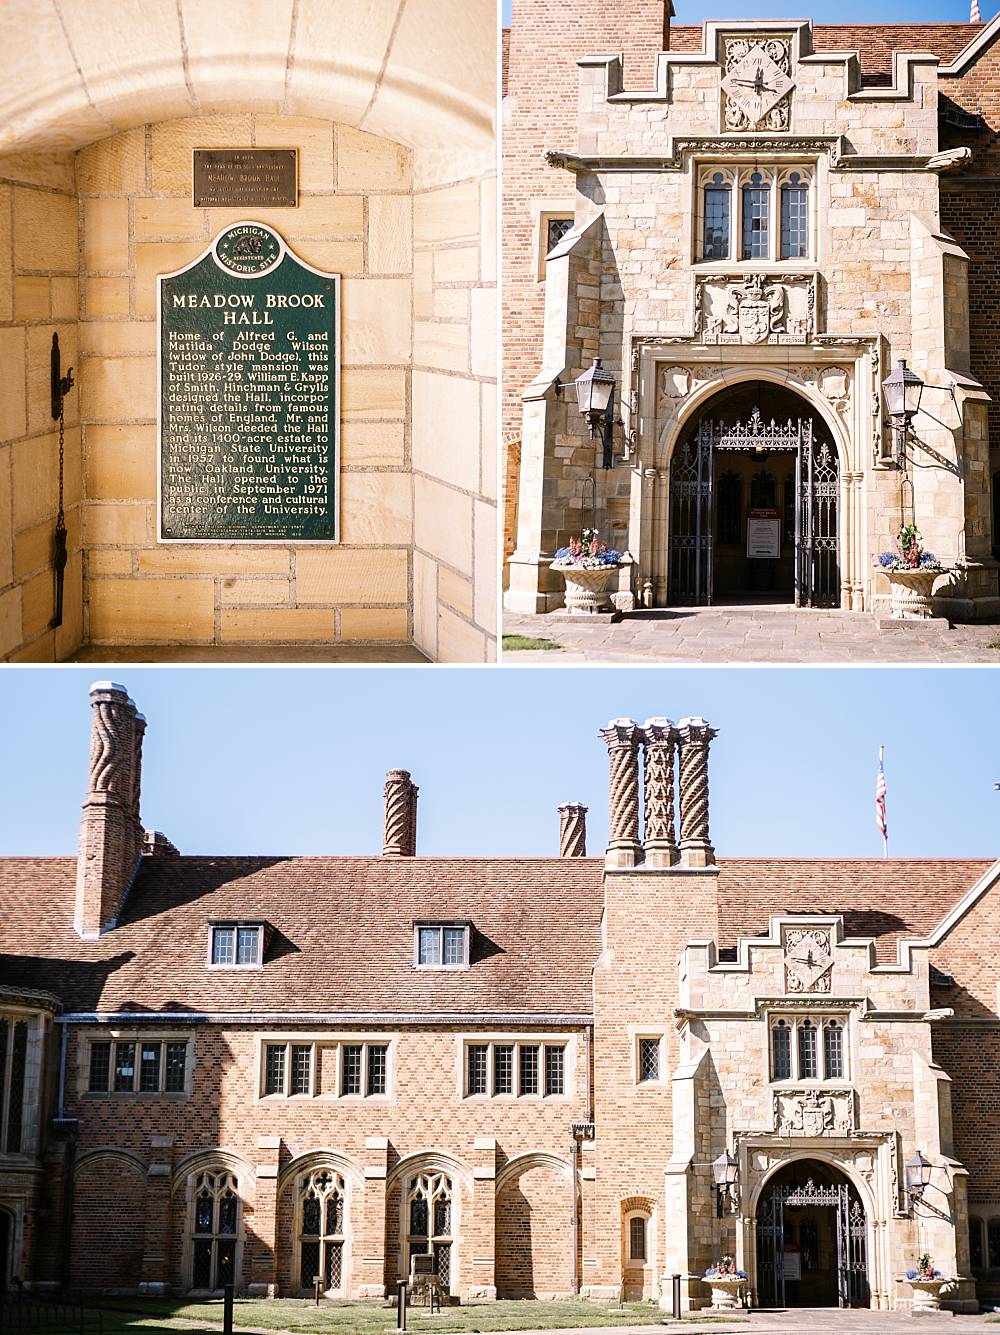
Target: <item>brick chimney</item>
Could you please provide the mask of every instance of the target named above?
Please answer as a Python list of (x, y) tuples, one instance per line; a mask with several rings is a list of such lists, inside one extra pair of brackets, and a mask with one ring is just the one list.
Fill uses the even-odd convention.
[(559, 835), (559, 857), (586, 857), (586, 821), (587, 807), (577, 803), (566, 803), (559, 807), (560, 822)]
[(680, 856), (676, 838), (674, 759), (678, 741), (678, 731), (671, 720), (661, 717), (648, 719), (643, 726), (644, 750), (644, 827), (643, 831), (645, 862), (647, 867), (659, 869), (668, 868), (676, 864)]
[(709, 823), (709, 780), (708, 759), (709, 745), (718, 733), (702, 717), (690, 717), (681, 720), (678, 730), (679, 744), (679, 775), (681, 836), (680, 841), (681, 864), (686, 867), (700, 868), (716, 865), (715, 852), (710, 840)]
[(639, 796), (638, 749), (642, 740), (641, 730), (632, 718), (613, 719), (600, 733), (608, 748), (609, 762), (609, 841), (606, 852), (606, 866), (610, 869), (624, 869), (634, 867), (640, 859), (641, 847), (639, 840)]
[(80, 835), (74, 927), (81, 937), (95, 937), (114, 925), (142, 854), (144, 838), (140, 817), (141, 753), (145, 722), (123, 686), (110, 682), (97, 682), (91, 687), (92, 723), (88, 791), (83, 807)]
[(412, 783), (410, 772), (399, 769), (387, 771), (384, 791), (385, 813), (383, 856), (392, 857), (412, 857), (416, 855), (417, 811), (418, 787)]

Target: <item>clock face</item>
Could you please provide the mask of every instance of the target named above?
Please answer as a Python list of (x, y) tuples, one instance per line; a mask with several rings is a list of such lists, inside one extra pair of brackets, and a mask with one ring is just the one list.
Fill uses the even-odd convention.
[(756, 127), (793, 87), (793, 83), (761, 45), (755, 44), (729, 71), (723, 79), (721, 85), (730, 101), (736, 104), (746, 117), (751, 128)]
[(788, 940), (785, 956), (785, 964), (789, 990), (796, 991), (807, 991), (814, 987), (832, 965), (833, 960), (826, 933), (803, 931)]

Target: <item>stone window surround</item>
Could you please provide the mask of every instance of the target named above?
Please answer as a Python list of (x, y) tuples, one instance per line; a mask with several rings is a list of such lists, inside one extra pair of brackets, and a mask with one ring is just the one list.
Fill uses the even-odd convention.
[(575, 218), (575, 201), (573, 195), (562, 197), (544, 197), (530, 200), (528, 206), (530, 214), (531, 240), (533, 255), (533, 267), (538, 283), (544, 282), (546, 277), (546, 261), (548, 253), (546, 243), (548, 221), (557, 218)]
[[(767, 1045), (768, 1079), (772, 1087), (797, 1086), (852, 1087), (852, 1073), (855, 1069), (853, 1007), (840, 1005), (835, 1002), (805, 1009), (783, 1009), (780, 1003), (768, 1008), (766, 1014), (768, 1037)], [(799, 1076), (798, 1027), (805, 1020), (811, 1021), (817, 1029), (817, 1058), (819, 1069), (824, 1073), (816, 1078)], [(825, 1024), (834, 1020), (841, 1025), (842, 1033), (842, 1056), (843, 1074), (835, 1077), (826, 1077)], [(773, 1031), (779, 1021), (785, 1021), (790, 1031), (791, 1072), (788, 1077), (776, 1078), (773, 1073), (774, 1065)]]
[[(625, 1267), (631, 1269), (643, 1269), (651, 1264), (651, 1252), (650, 1243), (652, 1235), (651, 1223), (653, 1214), (647, 1209), (631, 1209), (623, 1216), (623, 1246)], [(631, 1233), (632, 1221), (636, 1219), (641, 1219), (644, 1223), (644, 1248), (646, 1255), (640, 1258), (632, 1256), (632, 1238)]]
[[(632, 1025), (627, 1029), (631, 1048), (632, 1083), (637, 1091), (661, 1091), (666, 1088), (669, 1082), (667, 1070), (665, 1034), (662, 1028)], [(659, 1045), (659, 1074), (656, 1080), (640, 1080), (640, 1040), (655, 1040)]]
[[(383, 1105), (395, 1104), (395, 1086), (398, 1033), (364, 1031), (336, 1034), (312, 1032), (307, 1033), (267, 1032), (255, 1036), (255, 1059), (254, 1078), (255, 1102), (295, 1102)], [(363, 1046), (362, 1065), (363, 1078), (367, 1084), (367, 1048), (369, 1044), (386, 1047), (386, 1094), (340, 1094), (341, 1050), (344, 1045), (359, 1045)], [(290, 1070), (290, 1050), (292, 1046), (310, 1046), (312, 1050), (310, 1065), (310, 1094), (265, 1093), (266, 1051), (269, 1046), (284, 1046), (286, 1050), (286, 1089), (287, 1074)], [(315, 1093), (317, 1068), (316, 1049), (321, 1047), (335, 1049), (333, 1090)]]
[[(696, 163), (692, 172), (694, 199), (692, 213), (694, 218), (692, 259), (699, 269), (720, 266), (744, 265), (753, 270), (772, 263), (786, 268), (802, 266), (808, 269), (818, 263), (818, 174), (816, 161), (717, 161)], [(743, 187), (755, 171), (761, 173), (770, 186), (769, 211), (769, 238), (770, 252), (768, 258), (746, 259), (741, 258)], [(792, 173), (798, 173), (807, 187), (809, 244), (806, 257), (780, 258), (781, 186), (787, 183)], [(729, 258), (707, 261), (702, 258), (704, 243), (704, 191), (714, 175), (720, 171), (731, 190)]]
[(237, 1200), (237, 1214), (235, 1240), (234, 1273), (237, 1277), (242, 1273), (244, 1232), (245, 1199), (243, 1193), (243, 1183), (239, 1174), (226, 1164), (219, 1162), (212, 1164), (201, 1164), (188, 1175), (186, 1181), (186, 1204), (184, 1240), (182, 1262), (182, 1280), (184, 1293), (223, 1292), (219, 1290), (206, 1291), (193, 1289), (193, 1283), (196, 1194), (197, 1179), (205, 1173), (211, 1173), (234, 1177)]
[[(517, 1105), (540, 1103), (569, 1103), (575, 1098), (576, 1036), (565, 1032), (547, 1033), (521, 1031), (510, 1033), (465, 1033), (456, 1035), (456, 1065), (457, 1069), (456, 1090), (459, 1101), (468, 1104), (483, 1103)], [(494, 1051), (496, 1045), (514, 1045), (514, 1076), (515, 1092), (508, 1094), (492, 1094)], [(519, 1059), (517, 1049), (521, 1046), (539, 1046), (539, 1094), (517, 1094)], [(487, 1094), (468, 1094), (467, 1089), (468, 1049), (469, 1045), (483, 1045), (488, 1047), (487, 1070)], [(545, 1057), (544, 1050), (545, 1046), (562, 1047), (564, 1051), (563, 1090), (562, 1094), (545, 1094)]]
[[(305, 1290), (298, 1282), (301, 1277), (301, 1256), (303, 1236), (302, 1208), (305, 1197), (313, 1178), (319, 1173), (330, 1172), (336, 1180), (343, 1200), (342, 1217), (342, 1231), (340, 1235), (326, 1234), (325, 1229), (325, 1211), (321, 1206), (320, 1238), (328, 1243), (333, 1237), (339, 1237), (342, 1245), (341, 1256), (341, 1282), (339, 1288), (324, 1291), (327, 1295), (345, 1298), (350, 1290), (351, 1262), (352, 1249), (351, 1212), (352, 1205), (350, 1180), (344, 1173), (326, 1164), (321, 1164), (296, 1175), (293, 1192), (294, 1208), (294, 1233), (292, 1289), (300, 1293), (308, 1292), (311, 1297), (313, 1290), (311, 1283)], [(317, 1235), (309, 1235), (310, 1240)]]
[[(206, 964), (208, 968), (215, 970), (242, 970), (263, 968), (263, 957), (267, 942), (267, 924), (259, 919), (234, 919), (213, 921), (209, 923), (209, 927)], [(238, 931), (245, 928), (257, 930), (257, 944), (256, 959), (250, 963), (239, 963), (236, 958), (238, 947)], [(235, 933), (233, 941), (234, 951), (234, 960), (230, 963), (218, 963), (213, 960), (215, 936), (218, 931), (231, 931)]]
[[(77, 1052), (78, 1056), (76, 1087), (78, 1098), (92, 1100), (127, 1099), (159, 1099), (178, 1100), (191, 1098), (194, 1064), (194, 1037), (191, 1033), (172, 1030), (157, 1031), (146, 1028), (129, 1028), (105, 1026), (97, 1029), (82, 1029), (77, 1036)], [(114, 1045), (118, 1042), (136, 1043), (137, 1052), (142, 1043), (156, 1043), (164, 1046), (169, 1043), (184, 1044), (186, 1048), (184, 1091), (166, 1091), (114, 1090)], [(92, 1091), (89, 1087), (91, 1045), (97, 1042), (109, 1042), (112, 1046), (108, 1091)], [(165, 1074), (165, 1058), (161, 1057), (161, 1085)]]

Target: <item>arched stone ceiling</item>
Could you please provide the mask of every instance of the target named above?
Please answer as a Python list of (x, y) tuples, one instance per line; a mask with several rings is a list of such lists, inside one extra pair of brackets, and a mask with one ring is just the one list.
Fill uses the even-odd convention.
[(496, 10), (492, 0), (2, 0), (0, 7), (0, 154), (36, 150), (71, 151), (138, 124), (222, 112), (253, 110), (336, 120), (440, 156), (490, 149), (494, 132), (496, 71)]

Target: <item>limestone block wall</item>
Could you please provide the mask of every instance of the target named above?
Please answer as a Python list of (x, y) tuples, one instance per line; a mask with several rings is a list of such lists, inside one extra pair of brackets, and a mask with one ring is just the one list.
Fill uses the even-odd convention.
[(454, 181), (433, 162), (418, 163), (422, 182), (414, 197), (413, 452), (414, 588), (414, 639), (432, 657), (447, 661), (480, 661), (496, 658), (497, 373), (497, 329), (496, 174), (494, 164), (483, 164), (482, 172)]
[(54, 608), (53, 539), (58, 501), (58, 435), (51, 413), (50, 354), (53, 333), (59, 333), (63, 375), (71, 365), (77, 382), (81, 379), (77, 347), (78, 283), (77, 206), (72, 156), (41, 154), (0, 158), (0, 660), (54, 661), (74, 651), (82, 637), (82, 564), (79, 387), (66, 397), (64, 489), (69, 559), (66, 570), (62, 626), (50, 629)]
[[(322, 120), (247, 114), (192, 118), (135, 128), (91, 146), (78, 155), (81, 229), (81, 312), (85, 634), (94, 644), (397, 641), (411, 639), (409, 546), (413, 535), (409, 472), (412, 248), (411, 152), (399, 144)], [(222, 227), (244, 216), (272, 225), (305, 262), (342, 274), (342, 341), (341, 544), (159, 545), (156, 541), (156, 277), (195, 260)], [(239, 144), (298, 147), (300, 156), (300, 203), (296, 209), (195, 210), (190, 195), (192, 148)]]

